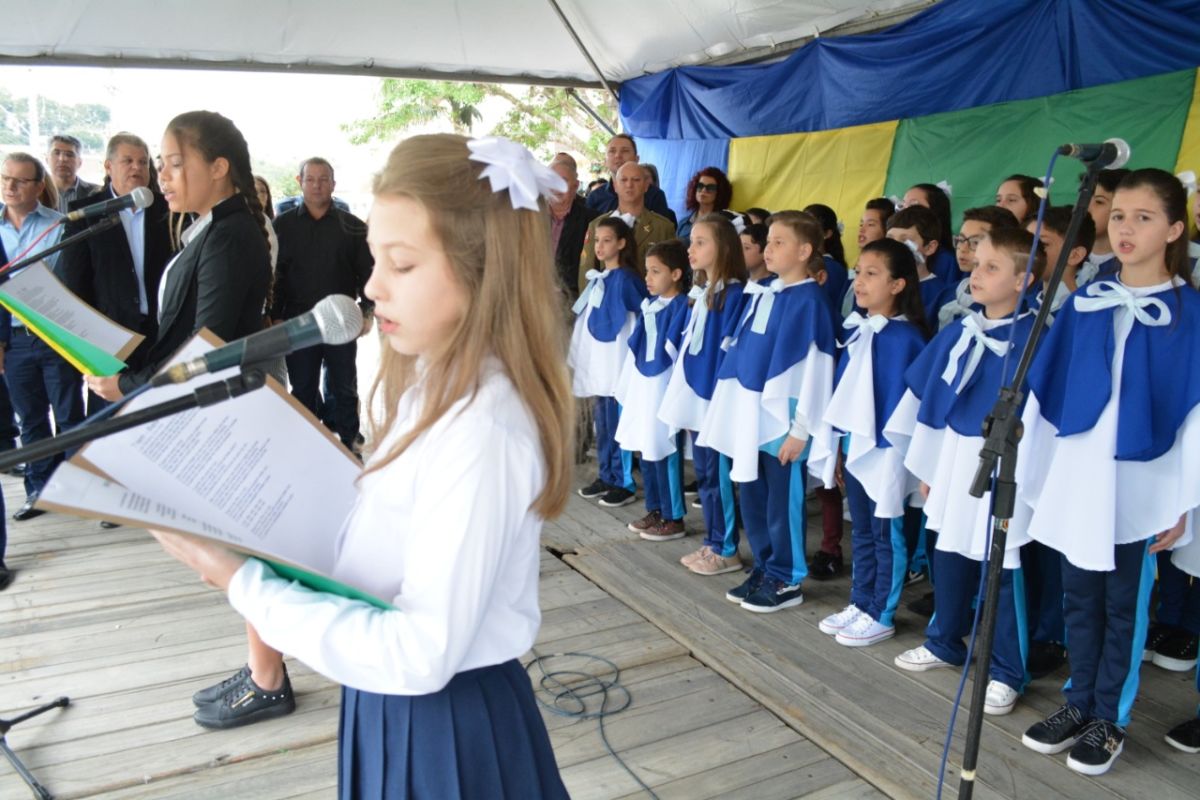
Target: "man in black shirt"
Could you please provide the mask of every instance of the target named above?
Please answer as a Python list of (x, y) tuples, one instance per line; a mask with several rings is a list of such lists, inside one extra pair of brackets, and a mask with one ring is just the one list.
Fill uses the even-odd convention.
[[(274, 294), (271, 316), (280, 321), (308, 311), (320, 300), (333, 293), (358, 297), (364, 312), (363, 335), (370, 329), (373, 309), (363, 291), (374, 263), (366, 243), (366, 226), (359, 218), (334, 206), (331, 198), (335, 185), (333, 168), (326, 159), (314, 157), (302, 162), (298, 177), (304, 202), (277, 217), (273, 222), (279, 245)], [(333, 407), (332, 428), (346, 446), (352, 449), (359, 430), (355, 341), (345, 345), (320, 345), (291, 353), (286, 359), (293, 396), (314, 413), (318, 414), (322, 364), (325, 369)]]

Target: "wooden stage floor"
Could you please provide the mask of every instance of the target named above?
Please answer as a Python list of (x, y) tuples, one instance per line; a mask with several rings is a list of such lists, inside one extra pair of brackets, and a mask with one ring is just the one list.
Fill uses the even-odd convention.
[[(190, 693), (230, 672), (245, 659), (241, 623), (219, 594), (201, 585), (192, 573), (168, 558), (142, 530), (102, 530), (97, 523), (50, 513), (25, 523), (9, 522), (8, 563), (19, 575), (0, 598), (0, 717), (9, 717), (65, 694), (73, 703), (12, 728), (7, 740), (55, 797), (106, 800), (220, 797), (224, 800), (335, 797), (338, 688), (297, 662), (288, 660), (300, 707), (292, 716), (238, 730), (210, 733), (192, 723)], [(541, 595), (544, 618), (536, 649), (542, 654), (586, 652), (615, 661), (632, 696), (632, 707), (607, 719), (605, 727), (612, 746), (662, 798), (880, 798), (880, 791), (797, 730), (794, 721), (775, 714), (688, 651), (693, 647), (663, 632), (674, 625), (650, 621), (547, 550), (543, 556)], [(646, 797), (603, 747), (596, 722), (544, 714), (564, 779), (575, 800)], [(580, 539), (628, 544), (612, 517), (576, 498), (570, 516), (546, 529), (547, 543), (561, 550)], [(0, 758), (0, 799), (12, 800), (32, 796), (7, 762)], [(19, 480), (2, 477), (9, 515), (23, 499)], [(640, 547), (632, 552), (662, 564), (667, 550)], [(716, 588), (698, 581), (690, 585), (702, 599)], [(578, 536), (580, 520), (589, 520), (597, 529)]]

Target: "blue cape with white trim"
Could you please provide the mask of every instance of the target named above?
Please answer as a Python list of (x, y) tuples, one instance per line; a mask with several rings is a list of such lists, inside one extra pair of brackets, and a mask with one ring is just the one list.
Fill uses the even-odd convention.
[(788, 286), (776, 294), (765, 331), (760, 334), (752, 330), (754, 312), (749, 301), (743, 304), (745, 309), (738, 326), (737, 338), (718, 368), (717, 379), (736, 378), (744, 388), (760, 393), (768, 380), (780, 375), (805, 359), (813, 343), (822, 352), (835, 357), (835, 342), (833, 318), (827, 296), (815, 281), (808, 280)]
[[(1115, 456), (1118, 460), (1150, 461), (1169, 451), (1187, 415), (1200, 401), (1200, 292), (1186, 285), (1149, 295), (1167, 304), (1172, 321), (1166, 326), (1149, 326), (1135, 322), (1126, 342), (1119, 393), (1117, 444)], [(1041, 415), (1058, 429), (1060, 437), (1091, 430), (1112, 396), (1112, 365), (1115, 347), (1114, 308), (1082, 313), (1074, 307), (1079, 290), (1062, 306), (1030, 369), (1029, 388), (1039, 401)]]
[[(905, 378), (906, 370), (926, 347), (927, 341), (921, 331), (910, 321), (893, 319), (872, 337), (871, 345), (875, 418), (875, 440), (878, 447), (891, 447), (883, 433), (884, 426), (907, 389)], [(838, 360), (834, 381), (835, 390), (841, 381), (849, 363), (849, 349), (843, 349)], [(866, 389), (857, 387), (858, 392)]]
[(614, 342), (625, 324), (629, 313), (640, 314), (640, 303), (648, 294), (644, 281), (632, 270), (627, 268), (618, 268), (604, 279), (604, 295), (599, 307), (592, 309), (587, 321), (588, 332), (599, 342)]
[[(723, 289), (723, 303), (720, 309), (709, 308), (704, 333), (701, 351), (696, 356), (685, 350), (682, 355), (684, 376), (687, 384), (699, 398), (710, 401), (716, 383), (718, 367), (725, 354), (721, 346), (726, 339), (733, 337), (744, 307), (744, 284), (734, 282)], [(695, 302), (705, 302), (703, 298)]]
[[(1015, 334), (1010, 323), (996, 326), (987, 332), (990, 337), (1005, 342), (1013, 335), (1007, 372), (1002, 374), (1004, 358), (986, 350), (976, 370), (957, 395), (953, 386), (942, 378), (951, 352), (963, 332), (963, 320), (959, 319), (939, 332), (905, 373), (904, 381), (921, 403), (917, 417), (919, 423), (938, 430), (948, 427), (959, 435), (977, 437), (982, 435), (982, 423), (995, 405), (1000, 389), (1012, 379), (1035, 318), (1028, 314), (1017, 319)], [(959, 371), (967, 359), (967, 354), (960, 358)]]
[[(634, 356), (636, 369), (642, 374), (648, 377), (656, 376), (670, 369), (679, 350), (689, 312), (688, 298), (686, 294), (680, 293), (673, 298), (655, 315), (657, 332), (655, 349), (650, 360), (646, 360), (646, 324), (645, 315), (641, 314), (628, 340), (628, 345)], [(668, 351), (668, 343), (672, 347)]]

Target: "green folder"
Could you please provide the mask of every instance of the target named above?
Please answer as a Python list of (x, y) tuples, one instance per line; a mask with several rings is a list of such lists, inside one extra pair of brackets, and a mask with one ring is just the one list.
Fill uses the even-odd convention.
[(25, 324), (32, 331), (80, 371), (86, 374), (101, 376), (111, 376), (121, 371), (127, 365), (123, 361), (70, 332), (4, 292), (0, 290), (0, 302)]
[(395, 610), (393, 605), (363, 591), (339, 582), (329, 577), (294, 566), (267, 559), (259, 558), (281, 577), (295, 581), (311, 589), (367, 603), (384, 610)]

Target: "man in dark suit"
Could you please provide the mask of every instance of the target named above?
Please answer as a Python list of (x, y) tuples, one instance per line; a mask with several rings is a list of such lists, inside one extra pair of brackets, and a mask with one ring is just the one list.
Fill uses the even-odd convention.
[(579, 183), (575, 158), (566, 153), (558, 153), (549, 166), (567, 182), (567, 191), (551, 200), (549, 207), (552, 225), (551, 232), (557, 270), (561, 281), (570, 301), (573, 302), (578, 295), (577, 279), (581, 254), (589, 223), (600, 213), (589, 208), (584, 200), (578, 193)]
[[(589, 208), (601, 213), (614, 211), (620, 203), (616, 189), (617, 175), (620, 169), (625, 163), (632, 162), (637, 163), (639, 159), (635, 141), (631, 135), (624, 133), (618, 133), (611, 138), (606, 149), (606, 167), (613, 178), (607, 183), (597, 187), (587, 195), (586, 201)], [(649, 186), (644, 197), (644, 204), (646, 208), (668, 219), (672, 225), (676, 224), (676, 218), (668, 203), (663, 191), (656, 186)]]
[[(130, 209), (120, 212), (121, 224), (76, 243), (62, 252), (60, 268), (68, 288), (113, 321), (146, 337), (126, 361), (132, 369), (140, 368), (157, 331), (158, 293), (161, 274), (173, 254), (166, 200), (152, 187), (155, 201), (147, 209)], [(105, 163), (106, 184), (91, 196), (74, 201), (70, 206), (72, 210), (97, 202), (126, 195), (138, 188), (148, 186), (150, 177), (149, 149), (145, 142), (134, 134), (122, 132), (109, 139)], [(94, 223), (96, 218), (69, 223), (64, 236), (73, 235)], [(89, 392), (88, 413), (93, 414), (108, 403)]]

